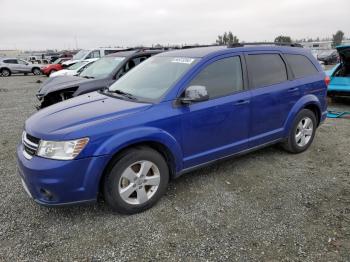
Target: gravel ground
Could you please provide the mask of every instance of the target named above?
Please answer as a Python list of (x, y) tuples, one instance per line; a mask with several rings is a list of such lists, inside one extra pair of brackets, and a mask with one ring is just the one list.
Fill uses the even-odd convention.
[[(0, 261), (126, 261), (130, 260), (151, 261), (338, 261), (350, 261), (350, 121), (346, 119), (329, 119), (319, 129), (313, 144), (307, 152), (297, 155), (287, 154), (276, 145), (235, 159), (231, 159), (186, 175), (170, 183), (167, 193), (155, 207), (141, 214), (126, 216), (113, 213), (102, 203), (86, 206), (51, 209), (39, 206), (30, 200), (24, 191), (16, 174), (15, 148), (20, 139), (24, 120), (34, 112), (35, 93), (39, 85), (36, 81), (45, 77), (23, 76), (14, 76), (0, 79), (0, 124), (1, 128), (0, 145)], [(350, 101), (346, 104), (336, 104), (331, 106), (350, 111)]]

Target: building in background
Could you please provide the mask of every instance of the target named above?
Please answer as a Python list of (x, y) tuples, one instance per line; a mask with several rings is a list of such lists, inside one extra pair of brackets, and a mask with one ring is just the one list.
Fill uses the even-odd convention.
[[(309, 48), (315, 50), (320, 50), (333, 49), (332, 43), (334, 42), (330, 41), (316, 41), (314, 42), (305, 42), (299, 43), (304, 46), (302, 47)], [(350, 45), (350, 40), (343, 40), (342, 43), (342, 45)]]
[(22, 52), (19, 50), (0, 50), (0, 57), (16, 57), (20, 56)]

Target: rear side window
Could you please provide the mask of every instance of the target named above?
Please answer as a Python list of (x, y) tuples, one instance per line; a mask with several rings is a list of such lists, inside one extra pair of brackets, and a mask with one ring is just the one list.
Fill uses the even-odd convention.
[(96, 58), (100, 58), (100, 51), (98, 50), (93, 50), (95, 51), (90, 52), (88, 56), (84, 58), (87, 59)]
[(15, 59), (6, 59), (8, 60), (3, 60), (4, 63), (13, 64), (18, 64), (17, 60)]
[(287, 72), (286, 67), (284, 62), (279, 54), (255, 54), (253, 55), (248, 55), (247, 60), (249, 71), (250, 78), (251, 82), (253, 88), (268, 86), (276, 84), (283, 82), (287, 80)]
[(207, 88), (210, 99), (232, 94), (233, 93), (238, 91), (243, 90), (242, 69), (241, 64), (240, 57), (236, 56), (219, 60), (212, 63), (205, 68), (191, 81), (190, 85), (199, 85), (204, 86)]
[(306, 76), (313, 75), (317, 74), (318, 72), (316, 68), (308, 58), (302, 55), (286, 54), (285, 56), (287, 61), (291, 68), (294, 74), (295, 78), (301, 78)]
[(26, 65), (28, 64), (24, 61), (22, 60), (18, 60), (16, 61), (20, 64)]

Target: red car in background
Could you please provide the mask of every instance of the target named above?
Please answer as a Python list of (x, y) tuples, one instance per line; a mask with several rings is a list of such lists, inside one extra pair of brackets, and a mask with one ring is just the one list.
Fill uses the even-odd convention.
[(71, 57), (64, 57), (56, 59), (53, 63), (46, 66), (41, 69), (42, 73), (48, 76), (52, 73), (63, 69), (62, 64), (63, 62), (71, 59)]

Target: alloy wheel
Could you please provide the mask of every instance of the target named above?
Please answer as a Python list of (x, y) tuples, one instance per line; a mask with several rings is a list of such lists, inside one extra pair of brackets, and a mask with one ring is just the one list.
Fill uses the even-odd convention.
[(40, 75), (41, 73), (39, 69), (34, 69), (33, 72), (34, 75)]
[(6, 69), (4, 69), (3, 71), (2, 69), (1, 75), (5, 77), (8, 77), (10, 75), (10, 71)]
[(295, 139), (296, 143), (299, 147), (303, 147), (307, 145), (310, 141), (312, 137), (313, 133), (313, 123), (310, 117), (303, 117), (297, 126), (295, 134)]
[(158, 168), (155, 164), (150, 161), (143, 160), (134, 163), (124, 170), (120, 178), (118, 185), (118, 192), (122, 200), (129, 204), (136, 205), (144, 204), (153, 197), (157, 190), (160, 184), (160, 172)]

